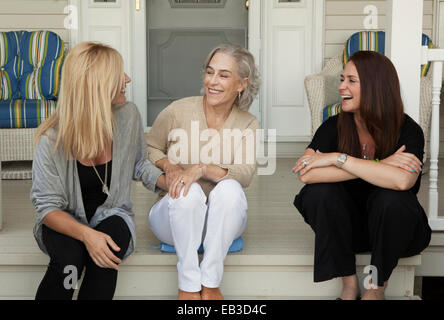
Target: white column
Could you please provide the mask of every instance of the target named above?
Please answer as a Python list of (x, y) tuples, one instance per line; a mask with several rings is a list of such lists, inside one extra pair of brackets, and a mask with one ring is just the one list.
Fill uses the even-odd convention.
[(397, 70), (400, 81), (403, 100), (405, 108), (405, 112), (418, 122), (419, 118), (420, 92), (420, 69), (422, 53), (421, 43), (423, 16), (423, 0), (387, 0), (387, 15), (386, 38), (386, 55), (391, 59)]

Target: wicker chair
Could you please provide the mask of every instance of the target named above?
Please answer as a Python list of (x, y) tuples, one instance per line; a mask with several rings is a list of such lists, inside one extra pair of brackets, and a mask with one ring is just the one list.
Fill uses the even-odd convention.
[[(34, 149), (33, 139), (39, 124), (47, 119), (55, 109), (59, 87), (61, 71), (65, 54), (63, 41), (57, 34), (47, 31), (37, 31), (33, 32), (21, 31), (12, 31), (8, 32), (0, 32), (0, 230), (4, 222), (2, 218), (1, 179), (32, 179), (31, 167), (18, 161), (33, 161)], [(5, 172), (2, 162), (13, 162)]]
[[(336, 56), (328, 60), (321, 73), (314, 75), (310, 75), (305, 78), (305, 87), (311, 113), (312, 127), (312, 137), (323, 121), (323, 112), (325, 107), (334, 104), (339, 103), (341, 99), (338, 89), (340, 82), (340, 75), (343, 69), (344, 56), (351, 57), (349, 42), (358, 39), (360, 43), (370, 43), (374, 45), (375, 41), (368, 40), (371, 37), (379, 37), (380, 40), (378, 52), (384, 53), (384, 45), (385, 33), (381, 31), (378, 32), (361, 32), (353, 34), (347, 41), (343, 52)], [(423, 130), (426, 144), (425, 151), (427, 148), (430, 126), (432, 101), (432, 71), (428, 70), (428, 66), (423, 66), (422, 71), (422, 76), (420, 82), (420, 107), (419, 124)], [(428, 37), (423, 34), (423, 42), (428, 41), (429, 48), (434, 46)], [(423, 161), (427, 160), (425, 152)], [(369, 48), (363, 49), (360, 50), (370, 50)]]

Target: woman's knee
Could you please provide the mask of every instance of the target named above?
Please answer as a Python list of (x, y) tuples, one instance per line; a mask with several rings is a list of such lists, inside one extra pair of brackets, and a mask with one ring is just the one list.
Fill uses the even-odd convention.
[(210, 203), (214, 203), (215, 201), (223, 203), (227, 206), (232, 206), (239, 207), (239, 206), (246, 210), (247, 208), (247, 202), (245, 194), (242, 187), (239, 182), (233, 179), (226, 179), (228, 180), (223, 180), (218, 183), (211, 192), (209, 196)]
[(118, 246), (126, 246), (129, 242), (131, 238), (131, 233), (128, 226), (123, 218), (117, 215), (113, 215), (100, 222), (95, 229), (108, 235), (109, 235)]
[(369, 198), (367, 205), (367, 209), (369, 216), (369, 223), (374, 224), (384, 220), (385, 224), (393, 226), (393, 228), (399, 228), (400, 226), (407, 225), (413, 226), (422, 221), (424, 215), (423, 210), (416, 197), (411, 191), (399, 191), (387, 189), (377, 189)]
[(184, 190), (182, 190), (179, 199), (174, 199), (170, 197), (168, 200), (168, 213), (170, 221), (174, 221), (179, 218), (180, 222), (186, 216), (195, 216), (204, 219), (206, 211), (206, 196), (201, 187), (198, 183), (193, 183), (190, 188), (186, 196), (184, 196)]
[(392, 215), (396, 215), (397, 213), (401, 213), (407, 208), (412, 205), (412, 200), (415, 207), (416, 207), (415, 199), (413, 199), (414, 195), (409, 191), (400, 191), (388, 189), (379, 188), (372, 193), (368, 200), (367, 205), (369, 212), (380, 213), (389, 213)]
[(169, 208), (193, 209), (206, 203), (206, 196), (201, 187), (198, 183), (193, 183), (190, 187), (186, 196), (184, 194), (185, 188), (182, 189), (180, 193), (180, 197), (176, 199), (169, 198), (168, 203)]
[(79, 241), (66, 235), (57, 232), (48, 227), (43, 226), (43, 235), (44, 243), (47, 249), (51, 259), (50, 263), (50, 267), (61, 268), (63, 269), (68, 266), (74, 266), (79, 269), (83, 269), (83, 267), (86, 263), (87, 254), (85, 246)]

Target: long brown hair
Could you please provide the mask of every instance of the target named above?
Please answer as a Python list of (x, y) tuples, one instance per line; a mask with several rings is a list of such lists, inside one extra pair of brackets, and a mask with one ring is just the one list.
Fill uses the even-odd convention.
[[(370, 134), (375, 142), (375, 158), (383, 159), (393, 154), (397, 142), (399, 138), (404, 118), (404, 108), (401, 96), (399, 80), (396, 69), (388, 58), (379, 53), (371, 51), (357, 51), (349, 60), (354, 63), (359, 76), (361, 89), (360, 108), (360, 114)], [(339, 136), (338, 147), (339, 152), (346, 153), (355, 157), (361, 157), (361, 147), (353, 113), (347, 112), (341, 112), (338, 119), (338, 132)]]

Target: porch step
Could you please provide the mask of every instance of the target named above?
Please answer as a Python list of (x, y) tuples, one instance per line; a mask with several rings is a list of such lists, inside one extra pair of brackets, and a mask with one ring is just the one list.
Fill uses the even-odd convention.
[[(313, 255), (253, 255), (238, 253), (229, 255), (225, 262), (225, 271), (221, 289), (226, 299), (333, 299), (340, 294), (342, 284), (340, 279), (335, 279), (321, 283), (313, 283)], [(115, 299), (174, 299), (177, 294), (177, 272), (176, 267), (177, 259), (174, 254), (158, 254), (135, 253), (122, 264), (119, 275)], [(42, 254), (8, 254), (2, 253), (0, 257), (0, 299), (24, 299), (33, 297), (46, 269), (48, 258)], [(386, 293), (387, 298), (404, 298), (413, 299), (415, 266), (421, 265), (421, 255), (409, 258), (401, 259), (397, 267), (392, 273)], [(363, 290), (363, 280), (368, 275), (363, 273), (363, 268), (370, 263), (370, 254), (357, 255), (357, 272), (360, 280), (361, 290)]]

